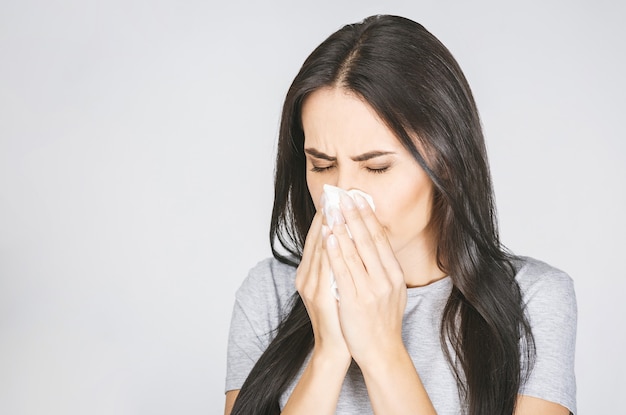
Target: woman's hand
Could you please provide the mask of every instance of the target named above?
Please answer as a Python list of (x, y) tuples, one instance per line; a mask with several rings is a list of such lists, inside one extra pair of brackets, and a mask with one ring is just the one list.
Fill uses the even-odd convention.
[(340, 297), (339, 316), (342, 332), (351, 355), (364, 371), (368, 365), (377, 365), (384, 359), (406, 351), (401, 337), (403, 316), (406, 305), (406, 287), (402, 271), (390, 245), (383, 227), (378, 221), (373, 211), (364, 198), (357, 194), (354, 201), (349, 196), (341, 195), (341, 216), (334, 212), (330, 213), (339, 219), (344, 218), (350, 231), (350, 235), (343, 223), (333, 225), (332, 234), (327, 236), (325, 245), (332, 269), (335, 276)]
[(350, 360), (350, 355), (340, 327), (337, 303), (331, 291), (329, 278), (330, 274), (330, 265), (323, 246), (324, 233), (329, 233), (328, 227), (322, 224), (323, 216), (319, 211), (313, 220), (305, 242), (302, 259), (296, 273), (296, 287), (305, 305), (311, 321), (315, 339), (314, 354), (339, 363), (344, 363), (348, 367)]
[(332, 234), (327, 236), (325, 245), (332, 269), (335, 275), (340, 298), (339, 309), (339, 318), (343, 335), (350, 353), (359, 366), (363, 374), (371, 404), (375, 414), (437, 414), (407, 351), (402, 340), (402, 323), (407, 301), (407, 292), (403, 273), (386, 236), (385, 230), (376, 218), (371, 208), (361, 196), (355, 194), (355, 202), (349, 196), (341, 195), (341, 209), (352, 238), (343, 224), (333, 226)]
[(330, 267), (328, 259), (323, 247), (323, 229), (329, 232), (327, 227), (322, 225), (322, 215), (320, 211), (314, 217), (305, 242), (302, 259), (296, 273), (296, 287), (303, 301), (312, 324), (315, 342), (311, 357), (303, 373), (282, 412), (283, 415), (302, 414), (330, 415), (336, 413), (336, 408), (343, 382), (351, 361), (351, 356), (341, 331), (339, 320), (337, 303), (331, 292), (329, 279)]

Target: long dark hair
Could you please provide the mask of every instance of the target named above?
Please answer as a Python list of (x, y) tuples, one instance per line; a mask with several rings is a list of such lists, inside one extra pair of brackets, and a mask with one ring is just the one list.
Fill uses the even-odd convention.
[[(453, 287), (443, 313), (440, 337), (441, 345), (456, 376), (460, 395), (466, 412), (471, 415), (494, 414), (512, 414), (518, 393), (534, 359), (534, 345), (529, 324), (525, 316), (521, 292), (515, 280), (514, 257), (505, 250), (499, 240), (491, 180), (484, 141), (477, 109), (469, 86), (459, 66), (445, 46), (422, 26), (408, 19), (394, 16), (372, 16), (357, 24), (346, 25), (327, 39), (307, 58), (288, 91), (282, 112), (275, 175), (275, 194), (270, 233), (273, 254), (279, 261), (296, 266), (300, 261), (304, 240), (316, 210), (307, 188), (301, 110), (303, 102), (310, 93), (324, 87), (340, 87), (351, 91), (367, 101), (431, 178), (434, 185), (433, 213), (430, 224), (437, 235), (437, 259), (439, 267), (452, 278)], [(281, 323), (272, 342), (251, 371), (238, 396), (232, 414), (279, 414), (279, 397), (296, 374), (313, 346), (313, 335), (310, 321), (300, 297), (296, 293), (291, 311)]]

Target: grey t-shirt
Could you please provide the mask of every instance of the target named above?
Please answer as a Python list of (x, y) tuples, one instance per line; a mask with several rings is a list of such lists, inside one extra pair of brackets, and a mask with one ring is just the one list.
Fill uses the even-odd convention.
[[(567, 274), (544, 263), (530, 258), (522, 258), (516, 278), (522, 290), (533, 332), (536, 348), (536, 361), (528, 381), (522, 386), (520, 393), (560, 404), (576, 414), (576, 391), (574, 363), (577, 310), (573, 282)], [(227, 360), (226, 391), (240, 389), (252, 368), (271, 340), (275, 330), (283, 316), (288, 313), (295, 290), (295, 268), (283, 264), (270, 257), (256, 265), (236, 293), (229, 338)], [(403, 340), (424, 386), (438, 414), (443, 415), (463, 413), (453, 371), (445, 358), (439, 338), (439, 333), (442, 311), (452, 287), (452, 280), (447, 277), (427, 286), (408, 289), (408, 297), (403, 324)], [(336, 414), (373, 414), (365, 385), (359, 367), (353, 363), (344, 381), (337, 407)], [(281, 409), (285, 405), (307, 363), (306, 361), (296, 378), (281, 397)]]

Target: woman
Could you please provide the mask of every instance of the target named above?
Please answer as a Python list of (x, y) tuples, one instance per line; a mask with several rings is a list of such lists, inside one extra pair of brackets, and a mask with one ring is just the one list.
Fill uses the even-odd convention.
[[(237, 294), (229, 338), (226, 414), (435, 414), (567, 414), (575, 411), (574, 355), (576, 307), (572, 281), (566, 274), (536, 260), (510, 255), (499, 242), (487, 157), (477, 110), (469, 87), (459, 67), (447, 49), (418, 23), (395, 16), (373, 16), (358, 24), (348, 25), (329, 37), (307, 59), (290, 87), (283, 109), (276, 168), (275, 197), (270, 233), (274, 257), (255, 266)], [(374, 198), (375, 210), (361, 197), (341, 197), (341, 208), (326, 212), (335, 224), (330, 228), (322, 212), (322, 189), (324, 184), (366, 192)], [(335, 278), (340, 301), (335, 300), (329, 282), (331, 271)]]

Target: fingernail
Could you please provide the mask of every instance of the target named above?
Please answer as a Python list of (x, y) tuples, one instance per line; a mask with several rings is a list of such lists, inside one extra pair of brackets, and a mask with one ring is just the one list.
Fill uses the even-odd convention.
[(326, 225), (322, 225), (322, 230), (321, 228), (323, 238), (325, 239), (329, 236), (330, 232), (330, 228), (327, 226)]
[(368, 204), (364, 197), (359, 194), (355, 192), (353, 196), (357, 206), (360, 210), (363, 210), (367, 208)]
[(355, 207), (354, 200), (346, 193), (341, 193), (340, 196), (340, 205), (347, 209), (352, 209)]
[(335, 235), (332, 234), (328, 236), (327, 242), (327, 246), (331, 248), (335, 248), (337, 245), (337, 240), (335, 236)]
[(331, 230), (334, 224), (334, 219), (332, 215), (332, 209), (328, 209), (324, 208), (323, 210), (323, 214), (326, 221), (326, 224)]
[(331, 208), (329, 214), (330, 212), (331, 223), (328, 224), (331, 228), (338, 224), (344, 224), (345, 222), (344, 218), (340, 210), (336, 208)]

